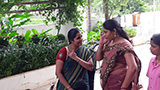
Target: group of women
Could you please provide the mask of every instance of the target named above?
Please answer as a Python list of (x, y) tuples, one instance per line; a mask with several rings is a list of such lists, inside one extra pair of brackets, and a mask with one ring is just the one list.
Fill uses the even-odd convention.
[[(137, 56), (133, 49), (132, 43), (129, 39), (128, 35), (126, 33), (120, 25), (116, 20), (110, 19), (112, 20), (108, 20), (103, 23), (103, 31), (100, 36), (100, 40), (98, 48), (96, 52), (96, 60), (99, 61), (103, 61), (100, 73), (100, 80), (101, 86), (103, 90), (138, 90), (143, 87), (142, 86), (138, 84), (138, 78), (140, 73), (141, 67), (141, 62)], [(68, 37), (69, 45), (65, 47), (64, 47), (58, 52), (56, 60), (56, 74), (59, 80), (57, 87), (56, 85), (57, 90), (82, 90), (80, 89), (76, 89), (74, 85), (80, 80), (83, 80), (86, 86), (85, 90), (93, 90), (90, 88), (88, 71), (92, 71), (94, 66), (93, 62), (92, 53), (89, 49), (90, 48), (82, 46), (82, 40), (83, 42), (82, 34), (80, 30), (76, 28), (72, 28), (68, 33)], [(152, 70), (149, 70), (147, 76), (151, 76), (149, 72)], [(159, 49), (158, 49), (160, 52), (160, 43), (157, 44), (159, 44)], [(154, 40), (151, 40), (151, 43), (154, 43)], [(154, 89), (152, 90), (156, 90), (158, 89)], [(160, 53), (157, 54), (160, 55)], [(157, 59), (160, 61), (158, 58)]]

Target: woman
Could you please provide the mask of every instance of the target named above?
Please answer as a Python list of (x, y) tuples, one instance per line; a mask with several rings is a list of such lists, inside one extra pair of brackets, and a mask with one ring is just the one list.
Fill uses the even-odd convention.
[[(140, 67), (140, 62), (133, 50), (133, 47), (126, 33), (118, 23), (117, 21), (113, 20), (108, 20), (103, 23), (103, 31), (100, 36), (100, 41), (98, 49), (96, 53), (96, 60), (98, 61), (103, 60), (101, 72), (101, 85), (103, 89), (104, 90), (131, 90), (132, 83), (131, 83), (133, 80), (133, 78), (136, 85), (138, 82), (138, 72), (141, 72), (138, 70)], [(135, 90), (137, 87), (135, 84), (134, 86)], [(136, 64), (139, 63), (138, 65)]]
[(155, 55), (155, 57), (152, 57), (150, 61), (147, 73), (147, 78), (148, 76), (149, 80), (148, 90), (159, 90), (160, 88), (160, 32), (159, 34), (155, 34), (151, 37), (150, 46), (151, 44), (150, 50), (153, 55)]
[(73, 83), (78, 80), (81, 79), (85, 80), (87, 85), (87, 90), (89, 90), (88, 74), (87, 70), (92, 71), (93, 69), (93, 64), (91, 56), (91, 53), (90, 53), (88, 48), (82, 46), (82, 35), (79, 29), (75, 28), (72, 28), (68, 33), (68, 37), (69, 45), (67, 47), (63, 47), (59, 52), (57, 55), (56, 66), (56, 74), (60, 81), (57, 86), (57, 90), (73, 90), (72, 87)]

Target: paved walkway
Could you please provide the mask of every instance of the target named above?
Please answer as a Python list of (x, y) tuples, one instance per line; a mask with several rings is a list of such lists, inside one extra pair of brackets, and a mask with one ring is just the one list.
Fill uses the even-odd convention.
[[(140, 76), (140, 84), (144, 85), (142, 86), (144, 87), (140, 90), (147, 90), (148, 82), (148, 78), (146, 77), (146, 73), (148, 68), (149, 62), (151, 58), (153, 55), (151, 54), (149, 49), (150, 47), (149, 43), (145, 44), (136, 46), (134, 46), (134, 49), (137, 54), (141, 60), (142, 64), (142, 70)], [(95, 75), (95, 88), (94, 86), (95, 90), (102, 90), (100, 84), (100, 75), (98, 70)], [(51, 85), (46, 85), (41, 87), (40, 87), (36, 89), (33, 90), (49, 90), (49, 88), (47, 88)], [(98, 67), (100, 63), (98, 61), (97, 65), (98, 63)]]

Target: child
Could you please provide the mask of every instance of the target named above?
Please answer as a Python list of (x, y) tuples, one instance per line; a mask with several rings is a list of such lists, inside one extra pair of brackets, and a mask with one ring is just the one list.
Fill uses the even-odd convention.
[(155, 57), (152, 57), (150, 61), (147, 73), (147, 78), (148, 76), (149, 80), (148, 90), (160, 90), (160, 32), (159, 34), (155, 34), (151, 37), (150, 46), (151, 44), (150, 50), (153, 55), (155, 55)]

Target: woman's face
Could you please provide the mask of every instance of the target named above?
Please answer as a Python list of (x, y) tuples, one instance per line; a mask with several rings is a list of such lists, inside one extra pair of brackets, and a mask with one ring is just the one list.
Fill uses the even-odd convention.
[(74, 37), (74, 41), (71, 42), (76, 46), (81, 46), (82, 45), (83, 37), (82, 39), (82, 35), (79, 31), (79, 33), (77, 33), (75, 39)]
[(150, 50), (153, 55), (160, 55), (160, 46), (154, 43), (152, 39), (150, 42), (151, 47), (150, 45)]
[(113, 32), (111, 32), (111, 31), (104, 28), (103, 29), (103, 33), (108, 41), (109, 41), (113, 40), (114, 36)]

